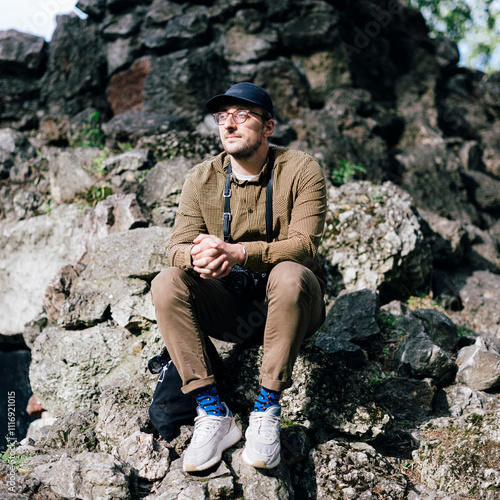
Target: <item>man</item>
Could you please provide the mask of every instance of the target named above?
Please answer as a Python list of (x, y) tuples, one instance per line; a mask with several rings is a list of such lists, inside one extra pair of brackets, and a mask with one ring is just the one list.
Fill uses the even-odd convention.
[[(215, 96), (205, 104), (218, 125), (224, 152), (196, 166), (188, 173), (181, 196), (169, 247), (170, 267), (162, 271), (152, 282), (152, 294), (159, 328), (167, 348), (183, 382), (182, 392), (194, 392), (198, 405), (193, 437), (183, 459), (184, 470), (188, 472), (204, 470), (220, 462), (223, 451), (239, 442), (242, 434), (225, 403), (221, 402), (206, 347), (205, 336), (241, 343), (258, 340), (263, 343), (263, 357), (260, 375), (261, 391), (250, 416), (242, 458), (253, 467), (272, 468), (280, 463), (280, 394), (291, 386), (293, 366), (304, 338), (313, 334), (324, 321), (324, 280), (318, 260), (317, 249), (323, 232), (326, 207), (326, 193), (324, 177), (318, 162), (304, 153), (270, 145), (269, 140), (275, 129), (273, 102), (267, 92), (251, 83), (236, 83), (223, 94)], [(252, 271), (259, 283), (255, 286), (253, 277), (241, 272), (241, 268)]]

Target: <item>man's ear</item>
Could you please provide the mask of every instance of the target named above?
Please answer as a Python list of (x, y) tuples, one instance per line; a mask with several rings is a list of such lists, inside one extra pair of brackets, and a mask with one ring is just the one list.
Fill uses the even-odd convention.
[(270, 119), (264, 125), (264, 135), (265, 137), (269, 137), (273, 134), (275, 126), (275, 124), (274, 120)]

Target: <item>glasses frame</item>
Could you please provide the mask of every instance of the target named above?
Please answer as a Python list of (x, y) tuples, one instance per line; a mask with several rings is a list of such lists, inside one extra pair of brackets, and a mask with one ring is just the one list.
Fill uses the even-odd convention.
[[(212, 115), (216, 124), (220, 126), (224, 125), (231, 114), (234, 122), (239, 125), (245, 123), (248, 119), (249, 114), (252, 113), (263, 118), (267, 120), (265, 116), (256, 112), (251, 110), (241, 109), (236, 109), (234, 112), (220, 111)], [(241, 121), (236, 121), (234, 114), (242, 111), (246, 112), (245, 118)], [(217, 117), (221, 114), (227, 114), (228, 116), (221, 122)]]

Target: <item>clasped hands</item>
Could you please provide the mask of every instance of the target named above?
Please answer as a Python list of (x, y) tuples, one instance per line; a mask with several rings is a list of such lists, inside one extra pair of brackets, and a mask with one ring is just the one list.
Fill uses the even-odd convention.
[(234, 265), (244, 262), (245, 258), (245, 254), (243, 246), (239, 243), (233, 244), (225, 242), (219, 238), (208, 234), (199, 234), (193, 241), (194, 245), (191, 250), (191, 257), (194, 270), (199, 273), (202, 278), (222, 278), (228, 275)]

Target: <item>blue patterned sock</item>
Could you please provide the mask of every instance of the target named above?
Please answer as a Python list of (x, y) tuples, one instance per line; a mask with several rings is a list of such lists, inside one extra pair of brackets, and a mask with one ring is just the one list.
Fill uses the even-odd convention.
[(261, 391), (255, 403), (253, 412), (262, 412), (266, 411), (269, 407), (274, 406), (280, 406), (279, 399), (280, 401), (281, 391), (275, 391), (269, 390), (261, 386)]
[(223, 416), (224, 414), (219, 397), (217, 389), (215, 384), (213, 384), (194, 391), (197, 402), (199, 407), (203, 409), (207, 414), (219, 416)]

